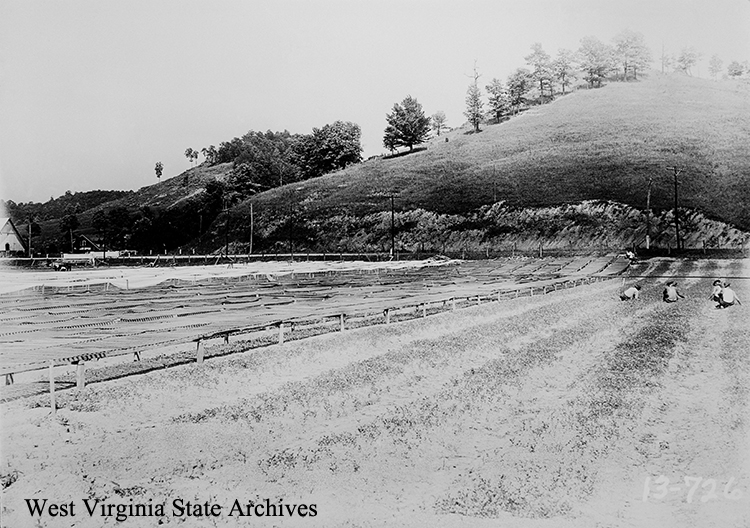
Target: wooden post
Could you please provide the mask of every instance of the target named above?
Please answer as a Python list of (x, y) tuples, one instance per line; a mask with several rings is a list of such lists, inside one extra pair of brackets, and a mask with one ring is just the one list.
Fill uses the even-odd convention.
[(205, 349), (204, 348), (203, 341), (199, 339), (197, 342), (197, 363), (201, 364), (204, 360)]
[(7, 373), (5, 376), (5, 385), (11, 385), (15, 382), (14, 381), (13, 373)]
[(51, 406), (52, 414), (56, 414), (55, 388), (54, 375), (54, 361), (50, 359), (49, 364), (49, 375), (50, 397), (50, 402)]
[(386, 308), (384, 311), (385, 318), (385, 322), (386, 324), (390, 324), (390, 308)]
[(85, 387), (85, 361), (79, 361), (76, 367), (76, 373), (77, 389), (82, 391)]
[(226, 333), (224, 336), (224, 344), (229, 344), (229, 333)]
[(532, 298), (534, 294), (534, 290), (532, 286), (530, 289), (530, 295)]
[(340, 331), (342, 331), (342, 333), (345, 329), (345, 316), (342, 312), (340, 315)]
[(280, 323), (279, 324), (278, 343), (279, 344), (283, 344), (284, 342), (284, 323), (282, 322)]

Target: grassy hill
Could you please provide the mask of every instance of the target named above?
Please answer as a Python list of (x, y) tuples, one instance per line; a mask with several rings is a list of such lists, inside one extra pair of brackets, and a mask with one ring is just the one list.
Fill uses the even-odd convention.
[(421, 208), (439, 213), (462, 213), (501, 199), (514, 206), (545, 206), (591, 199), (619, 201), (636, 207), (645, 207), (648, 177), (654, 177), (652, 207), (671, 208), (673, 203), (673, 177), (666, 167), (677, 166), (686, 170), (680, 177), (680, 206), (693, 208), (748, 229), (750, 225), (750, 185), (750, 90), (746, 82), (716, 82), (679, 75), (655, 75), (639, 83), (613, 83), (599, 90), (582, 90), (560, 98), (550, 105), (534, 107), (502, 124), (485, 126), (480, 134), (471, 134), (467, 128), (455, 130), (429, 143), (424, 151), (392, 159), (376, 159), (321, 178), (264, 193), (253, 199), (260, 206), (278, 207), (280, 202), (314, 200), (306, 209), (312, 215), (344, 210), (359, 214), (383, 207), (371, 198), (376, 194), (395, 194), (398, 209)]
[[(254, 249), (331, 249), (372, 250), (390, 247), (390, 195), (395, 201), (397, 235), (403, 247), (441, 249), (475, 248), (508, 244), (528, 245), (541, 241), (555, 245), (587, 244), (597, 239), (616, 245), (642, 244), (644, 236), (646, 194), (649, 178), (653, 179), (651, 204), (657, 218), (652, 235), (659, 243), (675, 245), (670, 211), (674, 203), (673, 166), (684, 170), (679, 177), (680, 208), (690, 208), (692, 221), (684, 223), (686, 239), (697, 241), (711, 239), (714, 244), (736, 244), (744, 235), (730, 229), (731, 225), (750, 232), (750, 84), (742, 81), (711, 81), (680, 75), (654, 75), (639, 82), (613, 83), (597, 90), (578, 90), (544, 106), (536, 106), (500, 124), (485, 125), (477, 135), (468, 127), (459, 128), (433, 139), (417, 152), (389, 158), (374, 158), (341, 171), (268, 191), (232, 208), (228, 219), (215, 208), (207, 213), (205, 187), (212, 179), (225, 179), (232, 165), (201, 166), (79, 214), (82, 232), (91, 231), (91, 219), (96, 210), (123, 207), (134, 213), (145, 206), (160, 211), (160, 247), (194, 246), (202, 250), (215, 250), (223, 244), (225, 227), (237, 251), (248, 250), (251, 203), (255, 214)], [(621, 217), (600, 215), (612, 201), (627, 206), (613, 208)], [(703, 219), (727, 222), (730, 227), (706, 224)], [(57, 220), (42, 229), (56, 234)], [(600, 236), (600, 230), (608, 230), (612, 236)]]
[[(372, 159), (333, 174), (268, 191), (235, 208), (229, 222), (232, 239), (247, 240), (249, 203), (253, 202), (256, 219), (256, 237), (278, 246), (370, 248), (383, 247), (388, 234), (369, 236), (385, 226), (393, 194), (399, 231), (421, 230), (420, 238), (435, 247), (445, 243), (452, 231), (481, 230), (483, 243), (503, 230), (519, 235), (524, 226), (509, 226), (487, 218), (486, 209), (495, 202), (503, 202), (505, 208), (544, 208), (591, 201), (622, 203), (632, 208), (645, 209), (648, 180), (653, 177), (651, 206), (659, 216), (674, 205), (674, 175), (670, 167), (679, 167), (679, 206), (702, 218), (721, 220), (746, 231), (750, 229), (750, 150), (750, 85), (740, 81), (711, 81), (684, 76), (655, 74), (642, 82), (610, 84), (601, 89), (576, 91), (545, 106), (537, 106), (501, 124), (487, 125), (476, 135), (468, 127), (457, 129), (428, 143), (425, 149), (405, 156)], [(585, 209), (576, 219), (594, 230), (603, 228), (620, 229), (629, 222), (645, 223), (644, 215), (627, 211), (616, 226), (597, 220), (596, 208)], [(531, 238), (556, 237), (554, 221), (544, 226), (526, 225), (533, 230)], [(666, 244), (675, 238), (668, 222), (662, 222), (654, 234)], [(642, 243), (645, 234), (634, 226), (631, 235), (621, 243)], [(433, 223), (443, 230), (442, 242), (424, 233)], [(737, 240), (736, 235), (714, 238), (717, 244)], [(414, 220), (414, 215), (434, 215), (429, 219)], [(700, 221), (683, 227), (700, 229)]]

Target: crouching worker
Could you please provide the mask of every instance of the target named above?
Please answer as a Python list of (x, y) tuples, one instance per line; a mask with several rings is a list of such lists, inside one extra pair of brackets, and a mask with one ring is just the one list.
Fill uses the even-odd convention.
[(719, 301), (718, 308), (726, 308), (735, 304), (742, 305), (739, 299), (731, 288), (729, 283), (726, 283), (722, 288)]
[(635, 285), (627, 289), (620, 294), (620, 298), (622, 301), (635, 300), (639, 299), (639, 294), (641, 289), (641, 285)]
[(720, 302), (721, 298), (721, 295), (723, 287), (723, 279), (716, 279), (713, 283), (713, 287), (712, 292), (709, 299), (714, 302)]
[(672, 281), (667, 283), (665, 288), (663, 292), (663, 298), (664, 302), (672, 303), (677, 301), (680, 298), (684, 298), (684, 296), (678, 292), (676, 282)]

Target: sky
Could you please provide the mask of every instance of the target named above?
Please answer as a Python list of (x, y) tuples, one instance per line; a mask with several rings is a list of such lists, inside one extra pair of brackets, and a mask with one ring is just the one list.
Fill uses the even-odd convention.
[(475, 64), (483, 87), (494, 78), (504, 79), (524, 61), (536, 41), (553, 57), (560, 47), (575, 50), (586, 35), (608, 42), (626, 28), (643, 34), (658, 66), (662, 48), (673, 55), (691, 45), (702, 55), (693, 75), (708, 77), (708, 59), (716, 53), (726, 65), (733, 60), (750, 60), (750, 0), (242, 0), (0, 0), (0, 198), (17, 202), (43, 202), (69, 191), (134, 190), (157, 182), (154, 167), (158, 160), (164, 164), (164, 177), (176, 176), (191, 166), (183, 152), (219, 144), (252, 130), (270, 130), (304, 134), (340, 119), (360, 125), (365, 158), (386, 152), (382, 145), (386, 114), (409, 94), (418, 99), (427, 115), (444, 111), (450, 127), (464, 124), (465, 96)]

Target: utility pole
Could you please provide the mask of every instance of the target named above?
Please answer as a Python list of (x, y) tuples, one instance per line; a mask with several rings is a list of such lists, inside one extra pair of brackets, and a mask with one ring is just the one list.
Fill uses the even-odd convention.
[(252, 254), (253, 252), (253, 245), (254, 223), (253, 208), (253, 204), (251, 201), (250, 206), (250, 236), (249, 253)]
[(228, 258), (228, 219), (227, 202), (226, 197), (223, 197), (223, 211), (225, 219), (224, 224), (224, 229), (225, 249), (224, 254), (225, 252), (225, 258)]
[(650, 206), (651, 192), (653, 180), (653, 176), (649, 176), (647, 193), (646, 216), (646, 238), (645, 242), (647, 251), (650, 249), (650, 231), (651, 233), (650, 224), (651, 210)]
[(33, 219), (29, 218), (28, 229), (28, 248), (29, 258), (32, 258), (33, 253), (32, 250), (32, 220)]
[(665, 169), (673, 171), (674, 179), (674, 215), (676, 235), (676, 248), (677, 250), (681, 249), (681, 243), (679, 231), (678, 206), (678, 176), (685, 170), (675, 167), (668, 167)]
[(391, 195), (391, 257), (394, 257), (396, 254), (396, 224), (395, 215), (393, 207), (393, 195)]

